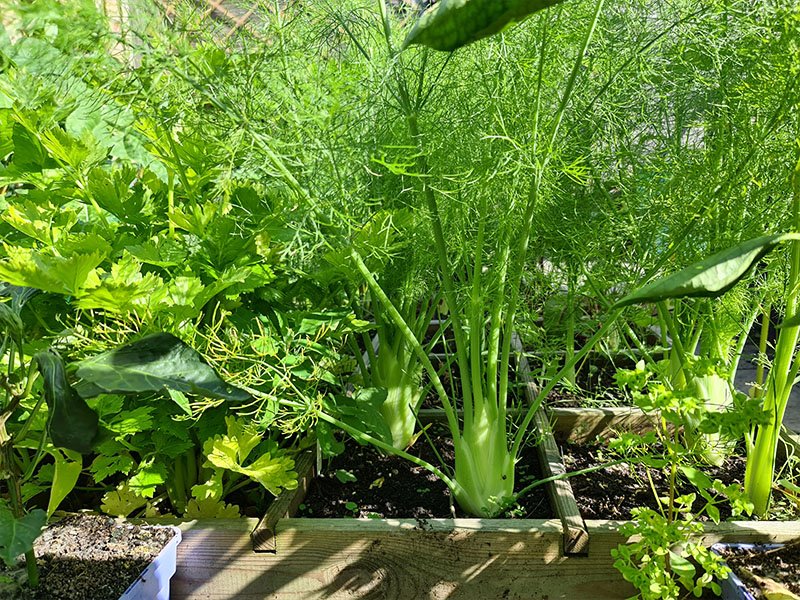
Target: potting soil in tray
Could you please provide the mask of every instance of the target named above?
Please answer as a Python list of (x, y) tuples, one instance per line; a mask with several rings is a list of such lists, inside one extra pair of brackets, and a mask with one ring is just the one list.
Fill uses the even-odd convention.
[(0, 588), (0, 598), (11, 598), (23, 600), (117, 600), (162, 550), (175, 533), (169, 529), (133, 525), (103, 516), (69, 516), (48, 526), (34, 544), (40, 572), (40, 584), (36, 590), (19, 590)]
[(770, 549), (760, 548), (757, 543), (753, 551), (742, 548), (725, 548), (723, 555), (727, 563), (748, 588), (755, 598), (765, 597), (759, 590), (757, 582), (747, 575), (752, 573), (755, 577), (774, 581), (787, 588), (794, 594), (800, 594), (800, 544), (792, 543), (779, 548)]
[[(658, 510), (647, 476), (647, 469), (642, 465), (631, 465), (623, 463), (590, 473), (569, 478), (582, 516), (587, 519), (627, 520), (631, 518), (631, 509), (639, 507), (647, 507)], [(612, 461), (607, 453), (602, 457), (603, 444), (567, 444), (560, 446), (567, 471), (578, 471)], [(712, 479), (719, 479), (725, 484), (742, 483), (745, 471), (745, 458), (733, 454), (719, 467), (708, 467), (703, 470)], [(650, 473), (657, 491), (663, 496), (668, 492), (668, 472), (650, 469)], [(730, 517), (730, 510), (726, 503), (718, 504), (722, 520)], [(680, 482), (679, 489), (681, 494), (696, 492), (688, 482)]]
[[(425, 469), (399, 457), (383, 455), (371, 446), (361, 446), (349, 439), (345, 452), (333, 459), (313, 481), (298, 516), (321, 518), (412, 518), (423, 519), (452, 517), (449, 490), (437, 477)], [(553, 517), (544, 486), (540, 486), (520, 499), (520, 506), (512, 508), (505, 516), (511, 518), (545, 519)], [(517, 489), (521, 489), (540, 477), (534, 448), (525, 449), (518, 464), (516, 477)], [(452, 440), (444, 434), (442, 426), (434, 426), (429, 429), (430, 436), (445, 464), (453, 464), (454, 453)], [(420, 437), (410, 451), (433, 464), (439, 464), (435, 454), (425, 438)], [(468, 517), (456, 505), (456, 517)]]

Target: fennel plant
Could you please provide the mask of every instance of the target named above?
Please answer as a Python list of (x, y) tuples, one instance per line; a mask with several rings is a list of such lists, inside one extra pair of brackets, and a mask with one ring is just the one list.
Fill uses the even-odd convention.
[(420, 116), (429, 93), (423, 84), (428, 50), (420, 52), (421, 72), (414, 87), (406, 76), (407, 55), (395, 51), (390, 20), (385, 5), (381, 4), (385, 38), (392, 61), (393, 96), (404, 118), (409, 138), (415, 147), (417, 188), (426, 208), (454, 338), (455, 359), (461, 378), (461, 397), (452, 399), (418, 338), (355, 249), (350, 256), (373, 293), (426, 369), (443, 410), (455, 447), (455, 464), (452, 478), (427, 465), (447, 483), (460, 507), (471, 515), (495, 517), (514, 496), (514, 465), (540, 402), (555, 384), (614, 322), (610, 317), (595, 335), (541, 392), (536, 403), (528, 407), (515, 432), (508, 429), (509, 385), (514, 323), (520, 296), (523, 269), (532, 237), (532, 221), (541, 201), (564, 114), (568, 107), (589, 45), (599, 20), (604, 0), (596, 1), (590, 22), (582, 36), (574, 62), (549, 123), (544, 119), (543, 76), (548, 55), (554, 51), (549, 42), (550, 14), (538, 17), (538, 50), (535, 92), (527, 192), (520, 205), (521, 220), (502, 219), (496, 232), (487, 232), (491, 208), (485, 194), (479, 195), (474, 206), (467, 205), (476, 230), (469, 264), (458, 270), (451, 263), (452, 239), (463, 232), (446, 230), (441, 205)]

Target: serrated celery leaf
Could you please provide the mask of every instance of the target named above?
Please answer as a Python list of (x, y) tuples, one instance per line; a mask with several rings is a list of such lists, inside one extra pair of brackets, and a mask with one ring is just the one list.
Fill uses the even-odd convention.
[(125, 453), (111, 456), (104, 454), (100, 454), (94, 459), (89, 468), (95, 482), (100, 483), (112, 475), (119, 473), (126, 475), (134, 468), (135, 463), (129, 454)]
[(138, 471), (128, 480), (128, 486), (132, 492), (144, 498), (153, 498), (157, 487), (164, 484), (167, 480), (168, 475), (166, 465), (154, 462), (154, 458), (140, 463)]
[(220, 436), (212, 441), (207, 457), (208, 462), (216, 467), (245, 475), (256, 481), (273, 494), (277, 496), (282, 489), (294, 489), (297, 485), (297, 473), (293, 471), (294, 463), (292, 459), (283, 456), (273, 457), (268, 453), (264, 453), (248, 466), (242, 466), (238, 460), (240, 449), (238, 441), (227, 436)]
[(146, 506), (147, 500), (131, 490), (125, 482), (115, 490), (104, 494), (101, 505), (101, 510), (105, 513), (109, 515), (121, 517), (126, 517), (136, 510)]
[(199, 500), (192, 499), (188, 502), (184, 517), (190, 519), (221, 518), (236, 518), (240, 517), (240, 512), (238, 506), (225, 504), (222, 500), (215, 500), (211, 499)]
[(104, 253), (99, 251), (84, 254), (76, 253), (66, 257), (48, 255), (26, 248), (4, 244), (6, 258), (0, 262), (0, 279), (14, 285), (34, 288), (53, 293), (69, 295), (77, 295), (95, 269), (104, 260)]

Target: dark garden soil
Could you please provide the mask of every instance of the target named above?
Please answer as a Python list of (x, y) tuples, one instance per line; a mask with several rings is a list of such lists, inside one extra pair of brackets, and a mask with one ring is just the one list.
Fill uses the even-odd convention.
[[(730, 567), (748, 588), (755, 598), (778, 597), (786, 597), (777, 595), (769, 596), (765, 593), (776, 582), (795, 594), (800, 594), (800, 543), (795, 542), (776, 549), (769, 549), (757, 544), (754, 550), (749, 550), (737, 548), (728, 548), (722, 553)], [(778, 591), (772, 587), (773, 594)]]
[[(616, 382), (615, 375), (619, 369), (634, 369), (635, 361), (628, 357), (623, 356), (612, 358), (600, 353), (592, 353), (581, 363), (576, 368), (575, 385), (559, 384), (548, 395), (545, 401), (549, 407), (570, 408), (583, 408), (601, 406), (625, 406), (630, 405), (630, 399), (621, 391)], [(535, 375), (537, 367), (537, 356), (527, 356)]]
[[(300, 516), (330, 518), (354, 517), (361, 518), (412, 518), (421, 519), (453, 517), (450, 492), (444, 484), (432, 473), (401, 458), (383, 455), (372, 447), (359, 445), (353, 441), (348, 441), (345, 452), (333, 459), (324, 472), (314, 479), (300, 511)], [(546, 519), (554, 517), (543, 485), (520, 499), (520, 505), (511, 508), (505, 517), (514, 518)], [(517, 490), (541, 477), (536, 463), (535, 450), (525, 450), (517, 468)], [(454, 453), (452, 441), (444, 434), (441, 426), (434, 425), (429, 430), (430, 437), (446, 464), (453, 464)], [(434, 465), (440, 461), (422, 436), (410, 450)], [(455, 506), (455, 517), (468, 517), (459, 508)]]
[(34, 591), (14, 591), (0, 587), (0, 598), (13, 598), (23, 600), (117, 600), (147, 567), (174, 535), (171, 529), (133, 525), (103, 516), (71, 516), (50, 525), (34, 544), (40, 571), (40, 586)]
[[(620, 464), (590, 473), (569, 478), (579, 507), (584, 518), (591, 519), (630, 520), (632, 508), (645, 507), (659, 510), (648, 480), (646, 467), (642, 465)], [(566, 443), (560, 448), (568, 471), (574, 472), (612, 461), (607, 452), (603, 455), (603, 444), (574, 444)], [(735, 455), (730, 457), (719, 467), (708, 467), (703, 470), (711, 479), (719, 479), (725, 484), (742, 483), (745, 471), (745, 457)], [(652, 481), (661, 496), (667, 494), (669, 478), (666, 471), (650, 469)], [(722, 520), (730, 517), (730, 508), (724, 502), (718, 505)], [(695, 489), (688, 482), (680, 481), (680, 493), (694, 493)]]

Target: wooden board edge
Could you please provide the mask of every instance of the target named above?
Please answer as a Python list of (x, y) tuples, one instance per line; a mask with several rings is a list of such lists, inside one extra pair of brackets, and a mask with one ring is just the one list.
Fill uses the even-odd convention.
[(316, 459), (314, 450), (307, 450), (299, 455), (295, 463), (295, 468), (298, 475), (298, 487), (293, 490), (286, 490), (273, 501), (265, 514), (250, 534), (254, 552), (277, 553), (276, 530), (277, 523), (282, 519), (293, 516), (304, 499), (314, 474), (314, 468)]
[[(564, 529), (564, 546), (563, 550), (565, 555), (584, 555), (588, 552), (589, 535), (577, 504), (572, 487), (567, 479), (556, 479), (547, 483), (546, 487), (551, 504)], [(539, 435), (536, 450), (542, 472), (543, 478), (565, 477), (566, 469), (548, 417), (543, 406), (539, 406), (534, 416), (534, 423)], [(512, 338), (512, 348), (518, 354), (517, 365), (517, 378), (523, 385), (526, 405), (531, 406), (536, 402), (539, 390), (531, 376), (528, 362), (522, 351), (522, 343), (515, 332)]]

